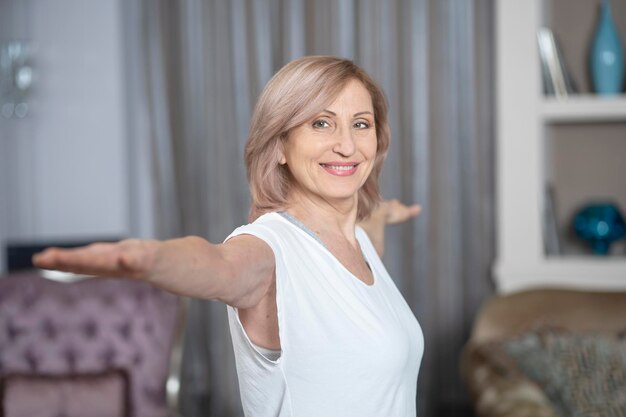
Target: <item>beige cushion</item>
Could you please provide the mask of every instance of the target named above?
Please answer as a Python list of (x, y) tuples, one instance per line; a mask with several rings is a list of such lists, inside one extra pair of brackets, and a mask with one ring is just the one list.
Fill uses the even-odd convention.
[(471, 338), (471, 343), (480, 343), (492, 340), (502, 340), (516, 336), (526, 331), (539, 326), (551, 326), (558, 327), (575, 332), (584, 332), (607, 333), (615, 334), (626, 330), (626, 292), (612, 293), (542, 289), (522, 292), (504, 296), (496, 296), (486, 302), (476, 320)]

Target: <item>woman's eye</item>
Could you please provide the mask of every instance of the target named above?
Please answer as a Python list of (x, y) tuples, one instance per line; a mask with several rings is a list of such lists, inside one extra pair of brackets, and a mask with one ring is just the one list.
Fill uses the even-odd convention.
[(364, 121), (357, 121), (353, 126), (358, 129), (366, 129), (370, 127), (370, 125), (368, 122)]
[(312, 125), (315, 128), (323, 128), (330, 127), (330, 123), (327, 121), (323, 119), (320, 119), (313, 122)]

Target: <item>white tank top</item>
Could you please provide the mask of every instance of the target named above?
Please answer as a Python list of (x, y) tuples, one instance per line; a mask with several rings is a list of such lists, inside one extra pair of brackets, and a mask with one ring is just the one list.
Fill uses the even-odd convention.
[(374, 276), (374, 283), (369, 286), (349, 272), (322, 243), (279, 213), (267, 213), (253, 223), (238, 228), (226, 239), (243, 234), (253, 235), (265, 241), (274, 252), (276, 267), (276, 295), (281, 351), (276, 355), (253, 344), (245, 332), (235, 308), (227, 306), (243, 407), (246, 417), (382, 417), (414, 417), (416, 413), (416, 382), (423, 351), (423, 335), (416, 319), (387, 272), (365, 232), (357, 226), (356, 236)]

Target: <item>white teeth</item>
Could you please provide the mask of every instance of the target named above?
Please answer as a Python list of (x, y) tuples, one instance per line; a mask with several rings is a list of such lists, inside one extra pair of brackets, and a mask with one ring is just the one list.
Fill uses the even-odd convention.
[(344, 171), (348, 171), (354, 168), (355, 166), (356, 165), (340, 166), (328, 165), (324, 164), (324, 166), (334, 170)]

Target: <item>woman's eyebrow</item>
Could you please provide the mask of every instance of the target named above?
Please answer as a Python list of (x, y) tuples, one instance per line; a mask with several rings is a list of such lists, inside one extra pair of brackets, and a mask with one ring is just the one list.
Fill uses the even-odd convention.
[[(374, 114), (370, 111), (362, 111), (354, 114), (353, 117), (356, 117), (361, 115), (368, 114), (372, 115)], [(325, 112), (334, 116), (338, 115), (336, 113), (327, 109), (325, 109), (321, 112)]]

